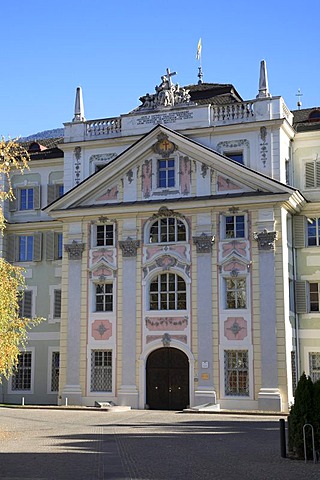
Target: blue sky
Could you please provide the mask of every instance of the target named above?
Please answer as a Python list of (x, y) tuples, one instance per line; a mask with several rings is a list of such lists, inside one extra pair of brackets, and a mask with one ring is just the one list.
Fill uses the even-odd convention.
[(126, 113), (140, 104), (139, 97), (147, 92), (151, 94), (168, 67), (178, 73), (174, 80), (181, 85), (197, 83), (198, 63), (195, 58), (198, 39), (202, 37), (202, 63), (205, 82), (232, 83), (244, 99), (251, 99), (257, 96), (260, 60), (267, 60), (270, 94), (283, 96), (289, 108), (296, 109), (297, 89), (301, 88), (303, 108), (320, 106), (320, 62), (318, 28), (320, 13), (320, 0), (307, 0), (303, 2), (283, 0), (260, 2), (256, 0), (231, 0), (224, 2), (214, 0), (158, 2), (143, 1), (87, 0), (42, 1), (3, 0), (1, 7), (0, 43), (2, 50), (0, 85), (0, 136), (24, 136), (44, 130), (61, 127), (73, 117), (75, 90), (78, 85), (82, 86), (86, 119), (111, 117)]

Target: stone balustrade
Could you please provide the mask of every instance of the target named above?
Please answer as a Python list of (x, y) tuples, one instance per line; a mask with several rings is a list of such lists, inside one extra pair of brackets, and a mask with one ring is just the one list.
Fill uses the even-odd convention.
[(237, 103), (226, 105), (212, 105), (212, 121), (213, 125), (223, 122), (224, 123), (234, 122), (247, 120), (248, 121), (253, 121), (255, 116), (254, 109), (254, 101), (249, 101), (247, 102)]
[[(261, 110), (261, 103), (257, 100), (253, 100), (224, 105), (211, 105), (210, 109), (211, 111), (209, 123), (206, 119), (204, 126), (213, 126), (247, 122), (275, 118), (285, 118), (292, 124), (292, 114), (281, 98), (282, 97), (274, 97), (270, 102), (271, 107), (265, 110)], [(127, 133), (122, 130), (127, 127), (122, 124), (121, 117), (110, 118), (86, 121), (85, 124), (85, 136), (93, 139), (102, 138), (111, 138), (120, 136)], [(139, 125), (144, 123), (138, 119), (133, 121), (132, 125), (136, 125), (137, 134), (139, 134)], [(171, 113), (172, 109), (163, 109), (161, 113), (164, 116)], [(137, 114), (136, 111), (132, 118), (144, 117), (143, 113)], [(156, 109), (153, 113), (148, 112), (148, 116), (160, 114)], [(175, 123), (175, 127), (179, 130), (179, 124)], [(190, 120), (190, 125), (192, 124), (193, 120)], [(183, 125), (185, 129), (185, 121)]]
[(121, 117), (115, 117), (113, 118), (102, 119), (87, 121), (86, 124), (86, 135), (90, 137), (107, 136), (116, 136), (121, 133)]

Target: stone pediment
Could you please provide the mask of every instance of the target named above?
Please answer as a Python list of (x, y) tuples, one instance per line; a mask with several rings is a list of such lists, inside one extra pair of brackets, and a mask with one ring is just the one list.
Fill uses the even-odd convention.
[[(77, 208), (87, 208), (94, 205), (101, 206), (105, 204), (150, 200), (169, 197), (174, 198), (191, 196), (196, 189), (197, 200), (202, 196), (214, 195), (241, 194), (247, 193), (257, 195), (270, 194), (283, 194), (288, 198), (295, 195), (294, 201), (299, 203), (301, 199), (295, 190), (227, 159), (215, 151), (196, 142), (163, 126), (159, 125), (152, 130), (99, 171), (68, 192), (62, 197), (46, 207), (45, 211), (51, 215), (57, 213), (57, 217), (63, 216), (62, 211)], [(166, 159), (168, 151), (175, 160), (176, 183), (175, 188), (160, 188), (156, 181), (157, 159)]]

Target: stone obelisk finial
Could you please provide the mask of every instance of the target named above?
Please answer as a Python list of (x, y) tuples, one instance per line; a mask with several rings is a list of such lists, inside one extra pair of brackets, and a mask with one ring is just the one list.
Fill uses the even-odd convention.
[(82, 91), (81, 87), (77, 87), (76, 93), (75, 104), (74, 115), (73, 122), (81, 122), (85, 121), (84, 112), (84, 107), (83, 102)]
[(257, 98), (264, 98), (271, 97), (271, 94), (269, 93), (268, 80), (267, 73), (267, 69), (265, 60), (262, 60), (260, 64), (260, 69), (259, 88), (259, 92), (257, 96)]

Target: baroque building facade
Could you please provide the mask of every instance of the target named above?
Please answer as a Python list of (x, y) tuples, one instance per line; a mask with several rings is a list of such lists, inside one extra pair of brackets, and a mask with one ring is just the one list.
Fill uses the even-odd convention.
[(22, 175), (13, 172), (12, 179), (16, 200), (4, 206), (8, 224), (1, 249), (8, 260), (24, 267), (28, 287), (21, 302), (21, 311), (25, 316), (43, 315), (47, 320), (30, 332), (27, 350), (21, 353), (16, 373), (0, 387), (1, 402), (24, 403), (93, 405), (106, 401), (141, 409), (243, 409), (287, 411), (293, 401), (296, 382), (302, 370), (316, 379), (320, 377), (320, 269), (319, 185), (320, 108), (289, 111), (282, 97), (271, 95), (268, 88), (266, 65), (261, 61), (258, 96), (253, 100), (244, 101), (232, 85), (203, 83), (182, 88), (173, 82), (173, 74), (168, 68), (154, 92), (140, 98), (141, 105), (131, 112), (120, 117), (86, 121), (84, 114), (81, 88), (77, 88), (74, 119), (64, 124), (64, 138), (28, 145), (32, 160), (29, 171)]

